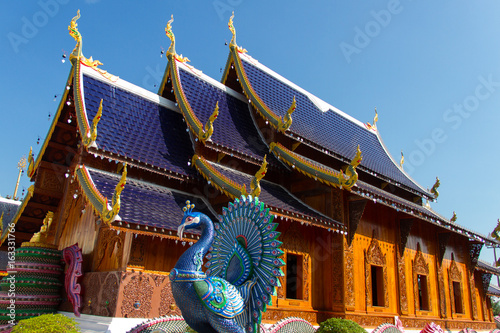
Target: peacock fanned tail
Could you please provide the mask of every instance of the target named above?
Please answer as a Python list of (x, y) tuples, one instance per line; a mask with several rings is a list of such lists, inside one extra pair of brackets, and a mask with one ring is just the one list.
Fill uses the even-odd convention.
[(271, 305), (271, 296), (275, 295), (276, 287), (280, 286), (279, 277), (284, 275), (280, 268), (285, 263), (279, 258), (284, 252), (278, 248), (283, 244), (277, 240), (280, 234), (276, 229), (278, 224), (273, 222), (274, 217), (257, 197), (243, 196), (239, 199), (235, 199), (227, 208), (223, 208), (223, 213), (219, 217), (219, 222), (214, 224), (216, 232), (213, 244), (207, 257), (206, 274), (210, 276), (216, 276), (226, 279), (238, 289), (247, 303), (244, 312), (236, 318), (239, 324), (248, 332), (257, 332), (262, 318), (262, 313), (266, 311), (267, 305)]

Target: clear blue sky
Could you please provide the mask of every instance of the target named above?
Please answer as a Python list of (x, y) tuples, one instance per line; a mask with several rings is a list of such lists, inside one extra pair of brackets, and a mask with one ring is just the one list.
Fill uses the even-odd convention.
[[(247, 0), (181, 1), (132, 1), (90, 0), (84, 1), (42, 0), (38, 1), (1, 1), (0, 6), (0, 110), (2, 116), (0, 123), (0, 195), (12, 195), (17, 177), (17, 162), (32, 146), (36, 155), (41, 145), (37, 145), (37, 138), (44, 139), (50, 124), (47, 115), (55, 113), (60, 97), (54, 102), (54, 96), (62, 93), (70, 68), (69, 62), (61, 63), (63, 49), (69, 55), (75, 43), (66, 30), (71, 19), (81, 8), (81, 18), (78, 22), (83, 39), (83, 54), (103, 62), (102, 68), (126, 80), (155, 92), (166, 65), (166, 57), (160, 57), (161, 48), (167, 49), (170, 43), (163, 30), (170, 16), (174, 14), (173, 28), (177, 40), (176, 51), (190, 58), (192, 65), (219, 81), (228, 53), (226, 44), (232, 38), (226, 24), (233, 9), (238, 44), (246, 48), (254, 58), (305, 89), (363, 122), (372, 121), (376, 106), (379, 114), (378, 128), (390, 152), (398, 162), (402, 149), (406, 158), (405, 168), (418, 183), (425, 187), (431, 187), (437, 175), (441, 179), (440, 198), (432, 207), (447, 218), (456, 210), (459, 224), (485, 234), (491, 231), (500, 215), (500, 180), (498, 176), (500, 131), (500, 1), (446, 1), (376, 0), (354, 3), (345, 1), (253, 1)], [(491, 250), (483, 249), (481, 258), (492, 261)], [(31, 185), (23, 175), (21, 189)]]

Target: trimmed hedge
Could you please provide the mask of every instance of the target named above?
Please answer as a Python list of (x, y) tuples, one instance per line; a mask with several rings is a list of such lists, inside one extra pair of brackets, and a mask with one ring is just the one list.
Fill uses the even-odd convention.
[(34, 332), (57, 333), (80, 333), (81, 331), (78, 323), (73, 319), (65, 316), (61, 314), (45, 314), (39, 316), (27, 319), (21, 320), (17, 325), (13, 327), (11, 333), (30, 333)]
[(339, 318), (331, 318), (321, 323), (319, 328), (315, 333), (367, 333), (367, 331), (353, 321)]

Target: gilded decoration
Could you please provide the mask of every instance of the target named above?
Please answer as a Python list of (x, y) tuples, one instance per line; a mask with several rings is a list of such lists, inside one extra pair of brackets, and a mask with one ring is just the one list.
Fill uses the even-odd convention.
[(211, 141), (211, 137), (213, 133), (214, 129), (213, 124), (215, 120), (218, 117), (219, 111), (218, 101), (217, 100), (215, 108), (212, 114), (202, 130), (201, 127), (198, 132), (198, 136), (200, 139), (204, 144), (208, 141)]
[(433, 195), (434, 193), (434, 197), (436, 200), (439, 196), (439, 193), (437, 189), (438, 189), (440, 185), (440, 181), (438, 177), (436, 177), (436, 180), (430, 191)]
[[(413, 269), (412, 267), (413, 275), (413, 279), (414, 301), (415, 311), (420, 310), (419, 299), (419, 293), (418, 278), (418, 274), (426, 277), (428, 296), (430, 295), (431, 287), (429, 272), (429, 266), (425, 259), (421, 249), (420, 243), (417, 243), (417, 252), (413, 261), (412, 260)], [(432, 304), (431, 299), (428, 299), (429, 308), (424, 311), (432, 311)]]
[(267, 172), (267, 168), (268, 164), (266, 159), (267, 155), (265, 155), (264, 158), (263, 162), (259, 170), (257, 171), (250, 184), (251, 193), (250, 194), (255, 197), (259, 196), (261, 192), (261, 189), (260, 182)]
[(406, 274), (406, 264), (404, 254), (402, 256), (400, 252), (398, 252), (397, 255), (398, 273), (398, 277), (399, 289), (400, 293), (399, 296), (400, 308), (403, 314), (408, 314), (408, 301), (407, 297)]
[(354, 285), (354, 261), (353, 246), (348, 244), (346, 239), (344, 237), (344, 247), (345, 269), (345, 299), (346, 307), (350, 307), (353, 311), (355, 306)]
[(235, 30), (233, 21), (234, 17), (234, 11), (233, 11), (228, 23), (228, 27), (232, 34), (232, 38), (230, 43), (229, 46), (236, 49), (238, 52), (245, 53), (248, 51), (243, 48), (239, 47), (236, 42), (236, 30)]
[(87, 148), (94, 147), (92, 148), (97, 148), (97, 146), (95, 142), (97, 138), (97, 126), (102, 116), (102, 110), (103, 98), (102, 100), (101, 98), (99, 107), (97, 112), (94, 118), (91, 126), (90, 129), (82, 139), (82, 141), (83, 145)]
[[(478, 319), (478, 310), (477, 299), (475, 296), (475, 281), (474, 274), (470, 274), (469, 281), (469, 287), (471, 292), (472, 312), (473, 319), (476, 320)], [(464, 296), (462, 294), (462, 300)]]
[(376, 124), (378, 121), (378, 115), (376, 107), (375, 110), (375, 115), (373, 120), (373, 124), (368, 123), (370, 122), (365, 123), (365, 127), (370, 130), (377, 131), (377, 128)]
[(174, 20), (172, 15), (171, 14), (171, 18), (167, 23), (167, 25), (165, 29), (165, 32), (168, 38), (170, 39), (171, 43), (168, 50), (167, 51), (167, 57), (172, 60), (172, 57), (181, 62), (189, 62), (189, 59), (186, 57), (181, 56), (183, 55), (178, 56), (175, 50), (175, 36), (172, 29), (172, 24)]
[(270, 151), (279, 159), (309, 177), (331, 186), (343, 189), (350, 190), (354, 186), (358, 179), (358, 175), (355, 168), (360, 164), (362, 159), (361, 152), (358, 145), (355, 157), (354, 157), (344, 173), (343, 171), (337, 172), (330, 168), (316, 163), (297, 154), (281, 145), (280, 143), (272, 142), (270, 145)]
[(438, 287), (439, 289), (439, 307), (441, 318), (445, 318), (447, 314), (446, 305), (446, 298), (444, 280), (444, 273), (442, 265), (439, 261), (437, 264)]
[(372, 283), (372, 265), (375, 266), (382, 267), (383, 271), (383, 280), (384, 302), (384, 307), (389, 307), (389, 302), (388, 279), (387, 272), (386, 255), (382, 251), (379, 244), (378, 240), (373, 237), (370, 244), (368, 248), (364, 250), (365, 266), (365, 299), (367, 307), (372, 307), (372, 292), (373, 288)]

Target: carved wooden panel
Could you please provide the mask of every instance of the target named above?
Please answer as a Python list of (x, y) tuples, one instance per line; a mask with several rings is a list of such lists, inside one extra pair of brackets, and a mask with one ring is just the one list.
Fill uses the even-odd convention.
[(355, 304), (354, 289), (354, 265), (353, 260), (354, 262), (353, 245), (348, 245), (346, 237), (344, 240), (344, 247), (345, 269), (345, 286), (346, 284), (345, 293), (345, 302), (347, 307), (354, 309)]
[(344, 237), (339, 234), (333, 234), (332, 251), (332, 274), (333, 296), (333, 304), (343, 304), (344, 294), (344, 274), (343, 260), (344, 256), (343, 241)]
[(282, 248), (289, 250), (293, 252), (302, 253), (310, 253), (310, 243), (309, 238), (304, 233), (303, 227), (301, 227), (297, 222), (293, 222), (287, 230), (281, 235), (283, 243)]
[(478, 309), (477, 300), (475, 296), (475, 283), (474, 274), (471, 274), (469, 281), (469, 286), (471, 293), (472, 313), (473, 319), (476, 320), (478, 319)]
[(378, 266), (382, 267), (383, 271), (383, 279), (384, 301), (384, 307), (389, 307), (388, 279), (387, 274), (386, 255), (382, 251), (379, 244), (378, 240), (373, 237), (368, 249), (364, 249), (365, 265), (365, 294), (366, 306), (369, 307), (373, 306), (372, 301), (372, 288), (373, 290), (372, 281), (372, 265)]
[[(415, 311), (420, 310), (419, 297), (418, 275), (426, 276), (427, 290), (428, 292), (427, 297), (431, 297), (430, 296), (430, 292), (431, 290), (430, 286), (429, 266), (424, 257), (419, 243), (417, 243), (417, 252), (414, 259), (412, 263), (413, 265), (412, 269), (413, 271), (413, 281), (414, 297), (414, 301)], [(425, 311), (432, 311), (432, 303), (430, 298), (426, 301), (428, 301), (428, 309)]]
[(129, 264), (135, 266), (144, 266), (144, 262), (145, 248), (148, 237), (149, 236), (141, 235), (137, 235), (139, 236), (133, 238), (132, 240), (132, 244), (130, 253)]
[(405, 257), (398, 252), (397, 255), (397, 260), (398, 278), (400, 295), (400, 309), (403, 315), (404, 314), (408, 314), (408, 301), (407, 297), (406, 274), (406, 270)]
[(470, 272), (474, 272), (475, 268), (476, 268), (480, 253), (484, 244), (483, 243), (473, 242), (469, 242), (469, 246), (470, 266)]
[(120, 268), (122, 264), (123, 252), (124, 239), (125, 235), (123, 232), (118, 234), (116, 230), (113, 230), (108, 227), (102, 226), (99, 232), (98, 240), (97, 245), (97, 253), (95, 266), (97, 271), (102, 270), (115, 270)]
[(138, 275), (134, 275), (127, 284), (123, 287), (123, 300), (120, 311), (121, 312), (121, 316), (129, 318), (147, 318), (151, 310), (151, 301), (153, 294), (153, 287), (150, 283), (149, 278), (147, 274), (140, 274)]
[(439, 303), (440, 317), (445, 318), (447, 314), (446, 311), (446, 298), (444, 280), (444, 271), (441, 263), (438, 261), (437, 265), (438, 265), (437, 269), (439, 294)]

